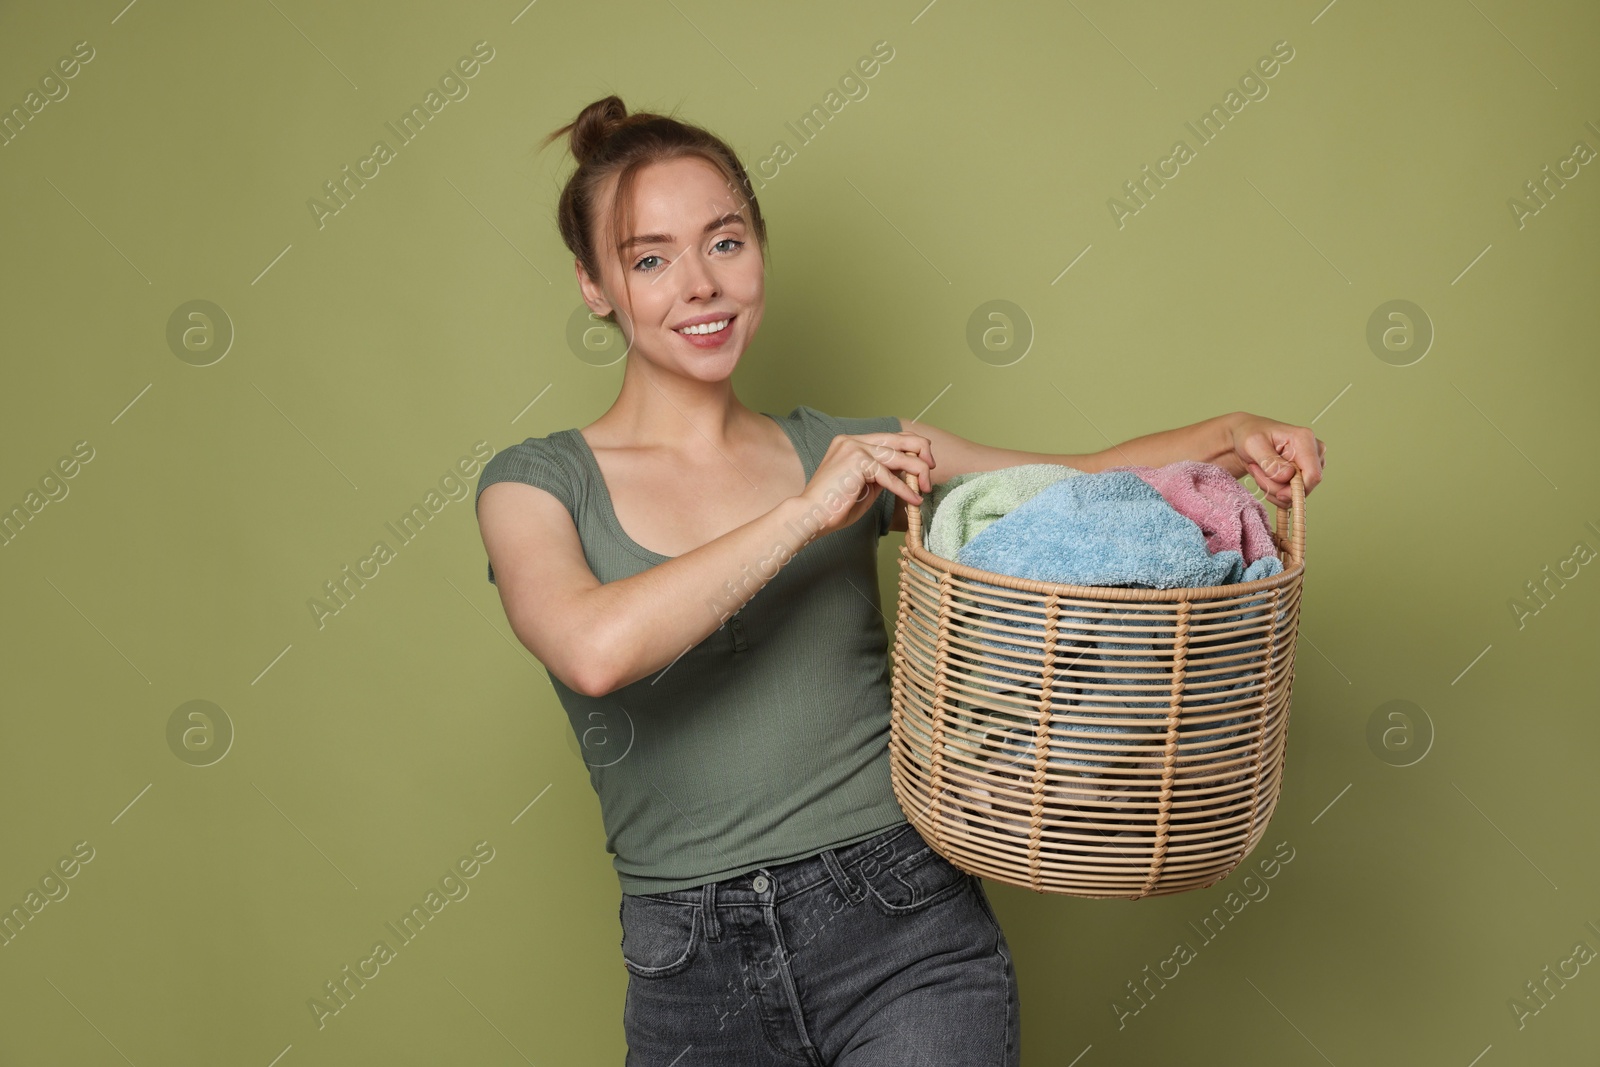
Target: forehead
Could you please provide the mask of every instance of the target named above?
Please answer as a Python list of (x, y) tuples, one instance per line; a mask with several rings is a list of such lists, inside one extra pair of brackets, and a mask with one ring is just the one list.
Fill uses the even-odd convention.
[[(721, 172), (707, 160), (696, 156), (645, 165), (634, 174), (632, 192), (633, 232), (666, 232), (682, 238), (697, 234), (702, 226), (714, 217), (744, 208), (744, 199)], [(603, 202), (608, 217), (616, 186), (614, 179), (607, 183)]]

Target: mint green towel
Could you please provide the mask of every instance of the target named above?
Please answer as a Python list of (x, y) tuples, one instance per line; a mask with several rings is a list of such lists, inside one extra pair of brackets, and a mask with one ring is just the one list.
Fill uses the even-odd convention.
[(924, 495), (920, 508), (920, 514), (922, 521), (922, 544), (926, 549), (929, 544), (929, 537), (934, 515), (939, 507), (953, 490), (985, 472), (972, 471), (960, 474), (942, 483), (935, 483), (929, 493)]
[(1053, 483), (1085, 473), (1065, 465), (1042, 463), (1011, 466), (992, 471), (963, 473), (934, 488), (922, 506), (933, 513), (931, 527), (925, 522), (925, 547), (934, 554), (953, 560), (965, 545), (990, 525)]

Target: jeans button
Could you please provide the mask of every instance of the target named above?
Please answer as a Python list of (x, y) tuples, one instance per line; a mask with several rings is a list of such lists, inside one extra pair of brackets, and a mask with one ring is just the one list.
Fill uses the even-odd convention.
[(758, 893), (765, 893), (769, 887), (770, 883), (766, 876), (758, 874), (753, 880), (751, 885), (753, 890)]

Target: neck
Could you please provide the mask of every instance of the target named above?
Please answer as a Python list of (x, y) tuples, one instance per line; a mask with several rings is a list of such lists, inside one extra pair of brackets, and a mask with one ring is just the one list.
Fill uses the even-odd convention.
[(669, 373), (645, 360), (629, 357), (625, 370), (623, 384), (615, 401), (595, 423), (608, 447), (660, 448), (687, 456), (727, 454), (735, 439), (761, 415), (745, 406), (734, 393), (730, 379), (703, 381)]

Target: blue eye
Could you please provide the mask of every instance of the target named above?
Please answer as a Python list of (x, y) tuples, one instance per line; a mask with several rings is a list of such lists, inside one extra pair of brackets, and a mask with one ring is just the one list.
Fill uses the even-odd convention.
[[(635, 265), (633, 269), (644, 273), (652, 272), (659, 268), (656, 266), (646, 266), (647, 261), (663, 259), (659, 255), (650, 254), (641, 258)], [(744, 246), (745, 242), (734, 238), (724, 238), (715, 243), (712, 247), (716, 249), (728, 244), (735, 247), (724, 250), (724, 254), (729, 254)]]

